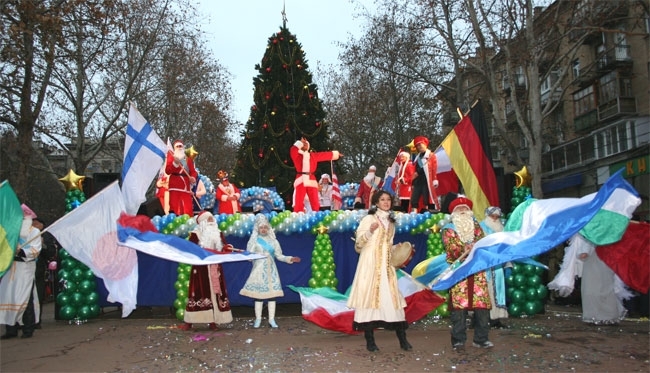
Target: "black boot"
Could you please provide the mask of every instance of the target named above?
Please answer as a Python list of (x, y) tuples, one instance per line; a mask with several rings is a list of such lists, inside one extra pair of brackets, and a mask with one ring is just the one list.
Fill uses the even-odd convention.
[(396, 330), (396, 334), (400, 343), (400, 347), (404, 350), (407, 351), (412, 350), (412, 348), (411, 344), (407, 341), (406, 336), (405, 330), (401, 329), (403, 330)]
[(2, 335), (0, 338), (1, 339), (8, 339), (17, 337), (18, 333), (18, 327), (15, 323), (14, 325), (7, 325), (6, 328), (6, 334)]
[(375, 343), (374, 336), (374, 331), (372, 330), (366, 330), (364, 334), (366, 340), (367, 346), (367, 350), (371, 352), (378, 351), (379, 349)]

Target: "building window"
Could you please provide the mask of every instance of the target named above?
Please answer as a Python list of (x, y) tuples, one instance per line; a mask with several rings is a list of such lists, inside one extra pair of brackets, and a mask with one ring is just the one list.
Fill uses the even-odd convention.
[(573, 79), (577, 79), (580, 75), (580, 63), (579, 59), (577, 59), (572, 62), (572, 73)]
[(593, 136), (589, 136), (584, 138), (579, 141), (580, 144), (581, 160), (584, 161), (590, 160), (595, 158), (595, 145)]
[(595, 108), (594, 86), (590, 86), (573, 94), (574, 106), (574, 116), (576, 117), (589, 112)]
[(596, 147), (597, 151), (597, 158), (603, 158), (631, 149), (633, 145), (632, 142), (635, 136), (634, 133), (634, 127), (628, 122), (623, 122), (605, 129), (595, 134)]

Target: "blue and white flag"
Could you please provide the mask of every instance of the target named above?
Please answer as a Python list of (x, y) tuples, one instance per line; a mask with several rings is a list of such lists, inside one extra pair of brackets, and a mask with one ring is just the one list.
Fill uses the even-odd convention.
[(399, 162), (399, 151), (398, 154), (391, 165), (387, 168), (384, 179), (384, 182), (382, 186), (382, 189), (388, 192), (392, 197), (396, 193), (393, 187), (393, 183), (397, 176), (400, 167)]
[[(641, 201), (637, 192), (621, 175), (620, 171), (608, 179), (598, 192), (581, 198), (555, 198), (532, 201), (521, 215), (521, 222), (517, 231), (495, 233), (487, 236), (477, 242), (465, 261), (457, 268), (441, 277), (432, 290), (445, 290), (472, 274), (511, 261), (518, 261), (541, 254), (557, 246), (579, 232), (593, 240), (598, 245), (617, 240), (621, 238), (626, 229), (632, 214)], [(595, 223), (606, 216), (610, 218), (606, 228), (607, 234), (603, 233), (604, 228)]]
[(166, 155), (167, 146), (154, 131), (152, 127), (135, 107), (132, 103), (129, 112), (124, 151), (124, 158), (122, 172), (122, 192), (127, 213), (131, 215), (136, 214), (140, 206), (146, 199), (145, 195), (152, 181), (158, 174)]
[(175, 262), (196, 265), (203, 265), (216, 264), (265, 258), (264, 255), (245, 252), (238, 252), (219, 254), (214, 254), (202, 248), (196, 244), (188, 240), (172, 235), (168, 235), (156, 232), (143, 232), (131, 227), (118, 226), (118, 237), (120, 244), (150, 255)]

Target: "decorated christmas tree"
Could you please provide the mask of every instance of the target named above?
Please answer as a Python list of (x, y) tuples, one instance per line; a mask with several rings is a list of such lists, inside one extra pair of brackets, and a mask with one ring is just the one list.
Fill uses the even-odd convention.
[[(269, 37), (267, 47), (261, 62), (255, 66), (259, 74), (253, 79), (254, 87), (254, 100), (245, 129), (242, 133), (243, 139), (237, 154), (237, 162), (230, 178), (241, 188), (248, 188), (253, 186), (274, 187), (284, 200), (287, 206), (291, 206), (291, 200), (296, 172), (289, 154), (290, 147), (302, 137), (307, 138), (313, 151), (324, 151), (331, 150), (328, 139), (327, 123), (321, 101), (318, 96), (317, 86), (312, 81), (305, 54), (295, 35), (286, 28), (286, 20), (280, 30)], [(325, 163), (319, 166), (319, 172), (330, 172), (329, 165)]]

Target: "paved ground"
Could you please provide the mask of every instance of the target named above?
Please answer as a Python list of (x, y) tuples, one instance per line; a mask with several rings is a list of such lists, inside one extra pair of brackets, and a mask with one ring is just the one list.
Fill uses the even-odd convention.
[(526, 372), (549, 371), (576, 372), (650, 372), (650, 331), (648, 319), (629, 319), (616, 326), (591, 326), (580, 322), (580, 309), (574, 306), (548, 306), (545, 314), (534, 317), (508, 320), (508, 329), (491, 330), (490, 338), (496, 347), (486, 350), (468, 346), (464, 354), (451, 351), (448, 321), (429, 318), (411, 325), (407, 335), (414, 349), (408, 352), (402, 351), (394, 334), (386, 331), (375, 332), (380, 352), (366, 352), (363, 336), (351, 336), (323, 330), (299, 317), (299, 305), (279, 305), (278, 329), (263, 328), (251, 329), (252, 308), (238, 308), (233, 311), (235, 321), (219, 330), (211, 331), (204, 325), (190, 332), (176, 329), (178, 323), (166, 308), (139, 308), (128, 319), (120, 319), (118, 309), (105, 309), (102, 317), (79, 325), (53, 319), (53, 303), (45, 306), (43, 328), (36, 331), (33, 338), (4, 340), (0, 346), (0, 371), (5, 372), (316, 372)]

